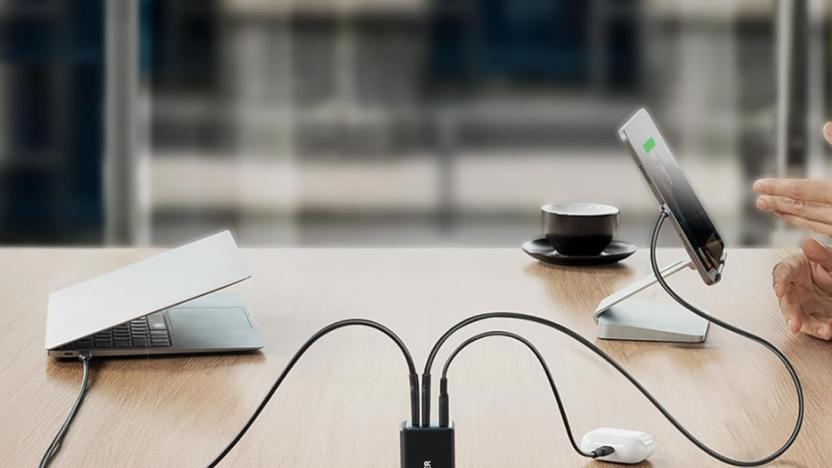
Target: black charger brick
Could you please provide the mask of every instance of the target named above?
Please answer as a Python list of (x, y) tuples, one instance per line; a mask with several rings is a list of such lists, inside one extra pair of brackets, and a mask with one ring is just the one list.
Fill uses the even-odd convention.
[(455, 457), (454, 436), (454, 426), (452, 422), (448, 427), (433, 426), (429, 427), (411, 427), (406, 421), (401, 424), (400, 432), (401, 450), (401, 468), (454, 468)]

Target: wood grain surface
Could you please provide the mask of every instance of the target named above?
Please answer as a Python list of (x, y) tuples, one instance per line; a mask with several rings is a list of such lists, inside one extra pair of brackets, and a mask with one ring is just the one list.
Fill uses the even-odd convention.
[[(794, 423), (796, 404), (793, 388), (784, 367), (763, 348), (713, 326), (703, 346), (598, 341), (591, 314), (599, 299), (649, 271), (645, 251), (612, 268), (555, 268), (535, 262), (516, 249), (253, 249), (244, 251), (254, 278), (232, 289), (242, 293), (266, 345), (261, 354), (93, 360), (92, 388), (55, 462), (55, 467), (204, 467), (241, 427), (296, 349), (315, 331), (331, 321), (349, 317), (375, 318), (395, 330), (410, 347), (420, 371), (430, 346), (445, 329), (466, 316), (487, 311), (508, 310), (536, 314), (572, 327), (613, 355), (640, 380), (701, 440), (728, 455), (752, 460), (770, 452), (783, 443)], [(409, 415), (406, 367), (400, 354), (384, 336), (366, 328), (335, 331), (310, 349), (261, 416), (223, 465), (241, 467), (395, 467), (399, 465), (398, 427)], [(35, 466), (76, 395), (82, 371), (79, 362), (49, 359), (42, 345), (48, 292), (152, 254), (152, 249), (0, 249), (0, 432), (0, 465), (10, 467)], [(553, 398), (537, 362), (521, 344), (502, 338), (488, 338), (463, 351), (450, 370), (451, 416), (456, 425), (458, 467), (522, 468), (612, 466), (580, 458), (569, 447)], [(773, 466), (814, 468), (832, 466), (832, 344), (788, 332), (771, 291), (770, 269), (786, 253), (775, 250), (730, 250), (723, 281), (709, 288), (690, 270), (669, 280), (682, 295), (718, 316), (770, 339), (794, 361), (806, 390), (805, 426), (796, 444)], [(473, 333), (491, 329), (509, 329), (530, 338), (545, 355), (563, 395), (577, 438), (592, 428), (608, 426), (647, 430), (657, 439), (658, 449), (646, 467), (721, 467), (682, 437), (627, 381), (585, 349), (555, 331), (529, 324), (494, 319), (476, 324), (449, 341), (452, 346)], [(642, 299), (670, 302), (656, 286), (640, 294)], [(664, 250), (660, 256), (667, 263), (683, 255), (679, 250)], [(434, 376), (452, 348), (448, 345), (440, 354)]]

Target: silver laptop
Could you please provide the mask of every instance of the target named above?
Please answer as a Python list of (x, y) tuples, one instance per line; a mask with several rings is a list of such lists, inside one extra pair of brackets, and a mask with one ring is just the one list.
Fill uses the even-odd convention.
[(50, 356), (71, 358), (83, 352), (95, 356), (118, 356), (249, 351), (260, 349), (263, 345), (238, 294), (217, 291), (250, 278), (233, 237), (226, 231), (160, 254), (50, 294), (47, 314), (45, 348)]

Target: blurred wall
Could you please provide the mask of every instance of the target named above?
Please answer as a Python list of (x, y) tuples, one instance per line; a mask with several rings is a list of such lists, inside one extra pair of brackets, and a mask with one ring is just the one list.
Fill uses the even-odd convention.
[[(690, 179), (730, 245), (768, 245), (776, 225), (751, 209), (750, 182), (758, 176), (776, 172), (776, 2), (770, 1), (593, 0), (580, 2), (556, 0), (140, 0), (139, 99), (132, 110), (143, 128), (137, 150), (143, 174), (134, 174), (141, 192), (140, 243), (175, 244), (225, 227), (234, 230), (241, 243), (251, 245), (485, 245), (516, 246), (539, 232), (538, 206), (551, 201), (583, 200), (613, 203), (622, 209), (620, 238), (646, 245), (657, 206), (616, 137), (616, 129), (638, 106), (647, 106), (660, 122)], [(828, 101), (828, 1), (811, 2), (806, 32), (810, 48), (812, 112), (807, 111), (807, 126), (819, 136)], [(805, 170), (823, 178), (829, 151), (817, 144)], [(64, 225), (49, 242), (73, 242), (76, 226)], [(59, 102), (55, 100), (29, 104), (51, 115)], [(24, 209), (20, 196), (3, 196), (0, 203)], [(16, 242), (37, 242), (37, 233), (14, 233)], [(17, 119), (26, 114), (3, 106)]]
[(0, 9), (0, 243), (100, 243), (103, 223), (103, 197), (101, 183), (101, 168), (103, 157), (103, 2), (99, 0), (20, 0), (2, 2)]

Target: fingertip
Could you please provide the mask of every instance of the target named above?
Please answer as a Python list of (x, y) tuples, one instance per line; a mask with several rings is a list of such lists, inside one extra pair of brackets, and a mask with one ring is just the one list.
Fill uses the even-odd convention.
[(822, 130), (825, 137), (831, 144), (832, 142), (832, 122), (826, 122), (823, 127)]
[(791, 268), (788, 267), (788, 265), (784, 265), (777, 268), (773, 273), (772, 280), (772, 284), (776, 294), (777, 292), (778, 296), (785, 294), (786, 291), (789, 284)]
[(810, 246), (819, 245), (820, 245), (818, 241), (812, 237), (808, 237), (802, 241), (801, 245), (804, 249)]
[(755, 191), (760, 192), (764, 190), (767, 183), (767, 179), (758, 179), (753, 183), (752, 188)]
[(790, 331), (795, 334), (799, 333), (802, 327), (802, 323), (801, 322), (798, 318), (794, 317), (791, 317), (788, 319), (788, 323)]
[(758, 197), (755, 204), (756, 208), (761, 209), (759, 210), (769, 211), (770, 209), (770, 205), (767, 199), (763, 196), (759, 196), (761, 197)]
[(820, 325), (811, 328), (810, 330), (807, 330), (807, 333), (815, 337), (816, 338), (824, 340), (828, 340), (827, 334), (828, 332), (825, 325)]
[(774, 286), (774, 290), (775, 294), (778, 298), (782, 298), (785, 294), (785, 288), (786, 290), (784, 283), (777, 281), (779, 282), (775, 282)]
[(829, 257), (830, 253), (828, 249), (814, 238), (808, 238), (803, 241), (801, 246), (804, 254), (811, 260), (817, 262), (821, 262)]

